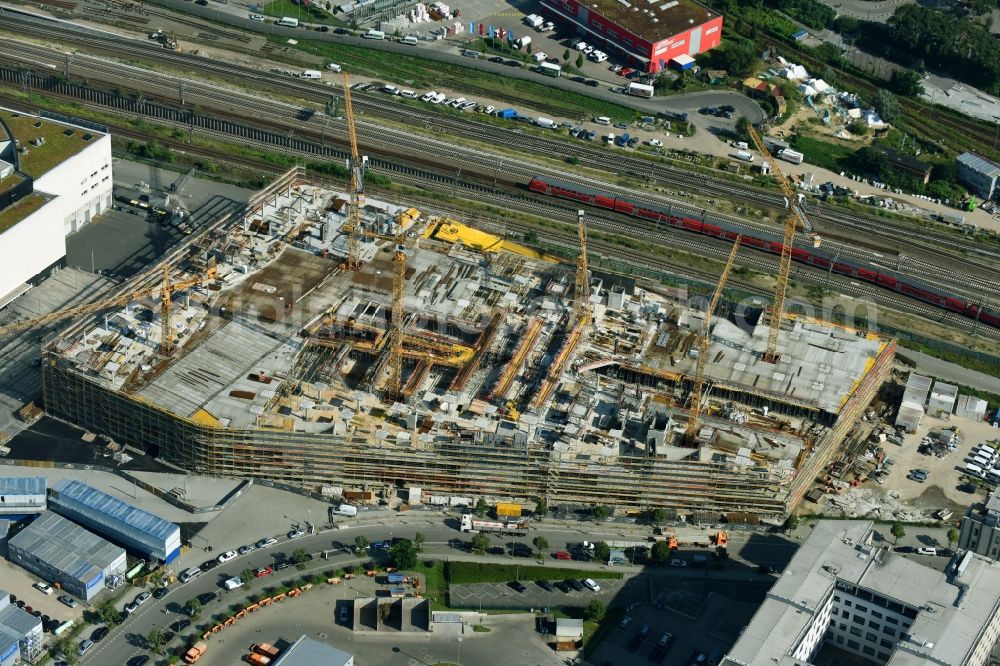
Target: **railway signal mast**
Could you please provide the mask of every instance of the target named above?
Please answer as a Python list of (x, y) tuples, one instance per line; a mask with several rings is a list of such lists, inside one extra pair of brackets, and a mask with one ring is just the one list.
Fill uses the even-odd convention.
[(704, 376), (710, 345), (711, 322), (734, 263), (741, 241), (741, 237), (737, 236), (705, 314), (697, 344), (698, 353), (693, 387), (690, 398), (691, 403), (687, 427), (684, 440), (687, 445), (694, 442), (697, 435), (698, 423), (701, 411), (702, 394), (704, 383)]
[(348, 213), (348, 224), (350, 228), (350, 233), (348, 239), (348, 257), (347, 266), (349, 270), (358, 271), (361, 266), (360, 254), (361, 236), (361, 210), (364, 205), (364, 169), (367, 159), (359, 156), (355, 125), (355, 118), (352, 107), (350, 81), (348, 73), (344, 70), (343, 79), (345, 106), (351, 149), (351, 155), (348, 166), (350, 173), (350, 187)]
[(776, 282), (766, 350), (763, 356), (764, 362), (777, 363), (780, 358), (777, 347), (782, 321), (785, 315), (785, 304), (791, 267), (793, 244), (797, 226), (801, 225), (803, 229), (811, 233), (814, 246), (818, 246), (820, 242), (819, 236), (812, 232), (812, 228), (798, 204), (798, 198), (795, 191), (785, 177), (774, 158), (753, 126), (748, 124), (747, 129), (756, 147), (768, 164), (788, 201), (789, 212), (786, 216), (783, 239)]

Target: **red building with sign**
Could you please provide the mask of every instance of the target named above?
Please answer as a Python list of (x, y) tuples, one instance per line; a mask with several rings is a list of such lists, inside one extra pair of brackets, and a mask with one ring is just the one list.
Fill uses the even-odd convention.
[[(543, 7), (553, 14), (553, 21), (573, 24), (584, 39), (596, 47), (638, 69), (651, 72), (657, 72), (670, 66), (671, 60), (680, 56), (695, 56), (719, 45), (721, 41), (723, 16), (692, 0), (554, 0), (542, 0)], [(688, 60), (682, 57), (680, 67)]]

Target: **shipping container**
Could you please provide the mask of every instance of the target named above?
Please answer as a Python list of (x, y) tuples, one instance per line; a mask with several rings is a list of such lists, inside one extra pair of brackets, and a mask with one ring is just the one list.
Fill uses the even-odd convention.
[[(502, 502), (497, 504), (496, 511), (496, 515), (499, 517), (512, 517), (519, 518), (522, 514), (522, 505), (515, 503), (506, 503)], [(539, 118), (539, 121), (544, 119)]]
[(794, 164), (802, 164), (804, 157), (802, 153), (789, 149), (783, 149), (778, 152), (779, 158)]

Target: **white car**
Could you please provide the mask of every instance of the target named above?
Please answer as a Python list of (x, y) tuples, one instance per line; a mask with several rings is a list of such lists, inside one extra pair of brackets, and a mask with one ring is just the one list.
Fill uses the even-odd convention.
[(151, 592), (145, 591), (135, 597), (134, 602), (137, 605), (142, 605), (152, 597)]
[(237, 552), (230, 550), (218, 556), (217, 560), (220, 564), (224, 564), (231, 561), (237, 557)]
[(587, 578), (582, 581), (585, 586), (594, 592), (600, 592), (601, 588), (593, 579)]
[(679, 568), (688, 566), (686, 560), (674, 559), (669, 559), (669, 565), (673, 567), (677, 567)]
[(436, 97), (438, 93), (432, 90), (426, 93), (420, 97), (420, 100), (426, 102), (430, 102)]
[(48, 584), (39, 581), (34, 583), (33, 586), (38, 590), (47, 595), (51, 595), (53, 593), (53, 589)]
[(496, 109), (493, 105), (487, 105), (483, 111), (488, 114), (492, 114)]
[(273, 537), (269, 537), (261, 539), (255, 545), (258, 549), (268, 547), (277, 543), (277, 539)]
[(575, 50), (581, 51), (585, 51), (588, 47), (588, 45), (585, 41), (581, 41), (574, 45)]
[(300, 538), (306, 536), (306, 534), (304, 531), (296, 529), (288, 533), (288, 539), (292, 540)]
[(261, 22), (265, 22), (265, 17), (263, 15), (259, 14), (251, 14), (249, 18), (253, 21)]
[(653, 147), (661, 147), (663, 146), (663, 142), (661, 140), (657, 139), (650, 139), (647, 144)]
[(412, 99), (417, 97), (417, 93), (411, 90), (405, 90), (405, 89), (400, 92), (400, 96), (406, 98)]

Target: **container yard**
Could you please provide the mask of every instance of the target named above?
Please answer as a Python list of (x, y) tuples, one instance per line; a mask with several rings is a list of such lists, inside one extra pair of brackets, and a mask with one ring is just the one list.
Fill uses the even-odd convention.
[[(896, 342), (873, 334), (806, 318), (790, 318), (781, 325), (778, 362), (763, 362), (769, 327), (767, 320), (740, 326), (719, 312), (712, 322), (706, 352), (698, 341), (706, 313), (651, 283), (587, 270), (585, 254), (573, 266), (463, 224), (407, 205), (368, 199), (353, 217), (350, 195), (307, 180), (295, 169), (255, 196), (247, 210), (192, 237), (162, 263), (123, 287), (118, 310), (76, 320), (43, 349), (44, 400), (49, 412), (201, 474), (268, 479), (316, 490), (330, 486), (388, 497), (408, 487), (436, 496), (484, 496), (516, 503), (543, 499), (566, 506), (605, 504), (627, 510), (659, 506), (700, 520), (777, 518), (791, 509), (838, 452), (890, 371)], [(692, 378), (703, 366), (704, 384), (694, 436), (690, 436)]]

